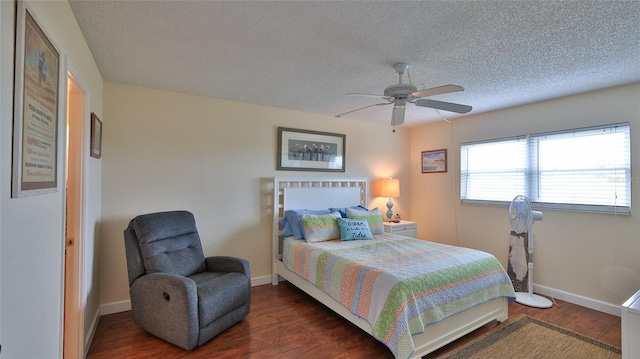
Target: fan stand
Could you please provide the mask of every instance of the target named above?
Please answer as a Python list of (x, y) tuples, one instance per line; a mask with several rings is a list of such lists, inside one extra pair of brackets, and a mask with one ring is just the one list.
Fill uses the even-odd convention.
[(533, 293), (533, 283), (532, 278), (533, 268), (533, 264), (529, 261), (528, 267), (529, 273), (529, 277), (528, 292), (516, 292), (516, 297), (515, 302), (532, 307), (545, 309), (552, 307), (552, 302), (546, 298), (542, 296)]
[(528, 271), (528, 292), (516, 292), (516, 297), (515, 302), (532, 307), (545, 309), (552, 307), (552, 302), (546, 298), (542, 296), (533, 293), (533, 248), (534, 250), (533, 241), (533, 232), (532, 227), (528, 230), (529, 234), (528, 249), (529, 254)]
[(532, 307), (544, 309), (552, 307), (552, 302), (546, 298), (538, 295), (524, 292), (517, 292), (515, 302)]

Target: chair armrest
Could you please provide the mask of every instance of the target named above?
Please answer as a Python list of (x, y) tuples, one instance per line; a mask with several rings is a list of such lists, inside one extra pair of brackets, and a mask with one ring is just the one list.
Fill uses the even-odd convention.
[(141, 277), (135, 280), (130, 287), (130, 293), (133, 315), (136, 323), (152, 334), (183, 348), (189, 350), (197, 345), (199, 333), (198, 304), (198, 299), (196, 283), (192, 279), (182, 276), (164, 273), (152, 273)]
[(207, 270), (213, 272), (239, 272), (251, 279), (249, 262), (246, 260), (241, 258), (226, 256), (210, 256), (205, 259)]

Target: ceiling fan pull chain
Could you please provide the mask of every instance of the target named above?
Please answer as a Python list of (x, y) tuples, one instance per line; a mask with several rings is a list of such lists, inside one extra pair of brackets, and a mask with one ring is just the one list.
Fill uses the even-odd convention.
[(436, 108), (437, 109), (434, 109), (441, 118), (443, 120), (448, 123), (451, 123), (446, 117), (442, 115), (440, 111)]

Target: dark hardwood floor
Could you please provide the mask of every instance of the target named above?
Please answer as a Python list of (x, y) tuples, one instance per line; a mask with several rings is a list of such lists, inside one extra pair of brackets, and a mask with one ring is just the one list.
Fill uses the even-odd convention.
[[(287, 282), (281, 282), (279, 286), (265, 285), (252, 288), (252, 305), (250, 314), (243, 320), (204, 345), (188, 352), (169, 344), (146, 333), (134, 323), (130, 311), (101, 317), (87, 358), (91, 359), (110, 358), (188, 358), (192, 359), (217, 358), (343, 358), (393, 358), (391, 352), (382, 344)], [(617, 347), (621, 346), (621, 331), (620, 318), (558, 300), (559, 305), (549, 309), (535, 309), (515, 303), (509, 303), (510, 319), (525, 314), (554, 324)], [(434, 358), (483, 334), (501, 324), (491, 323), (424, 358)]]

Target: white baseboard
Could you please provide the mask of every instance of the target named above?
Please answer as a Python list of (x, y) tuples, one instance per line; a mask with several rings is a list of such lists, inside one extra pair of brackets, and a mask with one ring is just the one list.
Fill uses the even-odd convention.
[[(99, 313), (100, 316), (123, 312), (131, 310), (131, 303), (129, 299), (124, 301), (114, 302), (101, 305)], [(256, 277), (251, 279), (251, 287), (256, 286), (268, 284), (271, 284), (271, 275), (266, 276)], [(96, 325), (97, 323), (97, 316), (96, 318)]]
[(85, 339), (84, 354), (84, 358), (86, 358), (88, 354), (90, 348), (97, 328), (101, 310), (99, 307), (98, 309), (94, 314), (89, 330), (89, 332)]
[(255, 286), (263, 285), (267, 284), (271, 284), (271, 275), (267, 275), (267, 276), (252, 278), (251, 283), (252, 287)]
[(131, 304), (130, 300), (124, 300), (126, 301), (121, 301), (112, 303), (108, 303), (101, 306), (100, 309), (100, 315), (102, 316), (131, 310)]
[(590, 298), (563, 291), (540, 285), (534, 284), (534, 291), (540, 294), (558, 299), (578, 305), (612, 315), (620, 317), (621, 315), (621, 306), (604, 302)]

